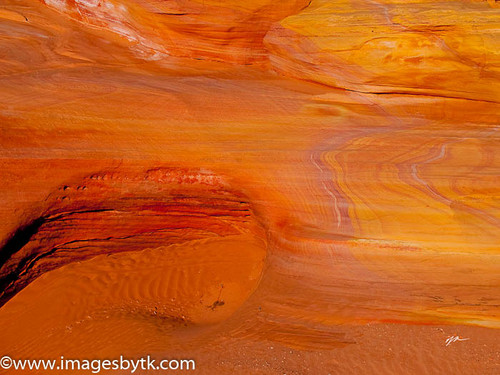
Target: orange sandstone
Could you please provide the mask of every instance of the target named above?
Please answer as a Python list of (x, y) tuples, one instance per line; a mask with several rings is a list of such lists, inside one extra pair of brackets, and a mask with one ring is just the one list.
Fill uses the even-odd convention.
[[(5, 0), (0, 11), (0, 114), (1, 118), (0, 299), (0, 353), (17, 358), (96, 358), (153, 355), (160, 358), (195, 358), (199, 374), (495, 374), (499, 373), (500, 239), (500, 169), (498, 127), (500, 116), (498, 5), (493, 1), (292, 1), (26, 0)], [(453, 334), (470, 340), (444, 345)]]

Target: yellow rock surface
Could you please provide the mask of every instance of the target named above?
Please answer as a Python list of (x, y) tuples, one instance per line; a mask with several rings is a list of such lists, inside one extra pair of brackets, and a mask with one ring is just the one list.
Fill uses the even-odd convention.
[(272, 64), (278, 71), (333, 86), (361, 92), (384, 93), (404, 93), (474, 99), (498, 102), (498, 95), (500, 75), (500, 38), (498, 24), (500, 17), (500, 9), (494, 2), (460, 1), (384, 1), (358, 0), (346, 1), (313, 0), (310, 6), (298, 14), (285, 18), (266, 35), (265, 42), (270, 51)]

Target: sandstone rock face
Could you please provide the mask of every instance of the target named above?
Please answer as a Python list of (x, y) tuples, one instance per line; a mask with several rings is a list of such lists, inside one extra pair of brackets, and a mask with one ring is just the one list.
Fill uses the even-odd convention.
[[(207, 320), (206, 305), (210, 292), (204, 287), (212, 285), (208, 280), (216, 275), (221, 290), (211, 291), (217, 294), (223, 289), (226, 301), (233, 292), (239, 300), (244, 300), (255, 288), (260, 277), (265, 256), (265, 233), (252, 213), (246, 200), (241, 194), (230, 192), (217, 175), (194, 169), (156, 168), (142, 173), (131, 173), (117, 171), (94, 174), (74, 185), (64, 185), (46, 199), (43, 213), (17, 230), (3, 248), (4, 263), (0, 271), (2, 291), (0, 298), (2, 304), (39, 276), (69, 263), (90, 259), (102, 254), (112, 254), (143, 251), (156, 248), (155, 256), (166, 247), (174, 247), (174, 253), (190, 248), (191, 254), (185, 250), (181, 258), (186, 263), (196, 261), (195, 266), (182, 271), (176, 270), (170, 279), (178, 277), (175, 291), (170, 284), (164, 285), (163, 294), (152, 296), (144, 293), (149, 299), (156, 298), (158, 307), (171, 293), (177, 297), (168, 300), (167, 306), (176, 307), (167, 315), (179, 319)], [(221, 265), (213, 259), (223, 259), (224, 267), (233, 267), (238, 270), (234, 280), (234, 271), (220, 269)], [(221, 302), (215, 295), (208, 305), (215, 308)], [(175, 258), (170, 251), (158, 260), (149, 260), (160, 265), (163, 257)], [(131, 268), (137, 273), (141, 262), (136, 262)], [(231, 310), (237, 309), (238, 303), (231, 300)], [(193, 305), (202, 309), (203, 313), (192, 311)], [(143, 288), (147, 289), (151, 282), (144, 282)], [(182, 268), (182, 262), (176, 266)], [(112, 269), (104, 272), (112, 273)]]
[(354, 91), (374, 93), (407, 93), (493, 101), (498, 102), (500, 71), (500, 38), (498, 24), (500, 9), (494, 2), (448, 1), (441, 2), (429, 1), (345, 1), (315, 0), (304, 11), (284, 19), (267, 34), (265, 39), (275, 69), (283, 73)]
[[(271, 1), (203, 0), (4, 0), (0, 9), (0, 331), (0, 354), (20, 358), (103, 358), (153, 356), (197, 359), (199, 374), (498, 374), (500, 318), (500, 160), (499, 153), (500, 93), (499, 80), (500, 8), (497, 1), (353, 0)], [(446, 345), (448, 337), (467, 339)]]
[(93, 29), (109, 31), (114, 33), (132, 46), (138, 56), (147, 59), (157, 60), (169, 55), (188, 56), (192, 58), (220, 60), (246, 64), (265, 60), (267, 55), (263, 45), (263, 38), (273, 23), (300, 10), (308, 4), (307, 0), (295, 0), (277, 3), (269, 0), (262, 0), (244, 3), (240, 1), (216, 1), (184, 0), (167, 1), (155, 0), (43, 0), (46, 5), (70, 17), (86, 27)]

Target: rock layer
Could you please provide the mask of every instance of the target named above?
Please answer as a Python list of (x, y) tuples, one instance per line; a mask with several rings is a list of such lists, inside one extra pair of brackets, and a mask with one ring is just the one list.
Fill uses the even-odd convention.
[[(231, 192), (218, 176), (206, 171), (175, 168), (155, 168), (144, 172), (125, 172), (118, 170), (94, 174), (76, 184), (64, 185), (46, 199), (44, 213), (20, 228), (9, 238), (1, 251), (3, 258), (0, 270), (2, 291), (0, 300), (3, 304), (39, 276), (69, 263), (82, 261), (104, 254), (110, 255), (123, 252), (135, 252), (181, 244), (190, 244), (193, 254), (182, 257), (219, 258), (220, 254), (204, 255), (204, 248), (210, 248), (215, 243), (222, 251), (226, 246), (225, 241), (232, 246), (238, 246), (239, 250), (235, 265), (240, 262), (249, 263), (240, 268), (238, 278), (225, 280), (224, 271), (211, 266), (205, 267), (205, 273), (218, 272), (218, 281), (202, 280), (198, 282), (224, 287), (229, 282), (238, 284), (240, 299), (255, 289), (261, 272), (265, 255), (265, 233), (253, 214), (245, 197), (240, 193)], [(185, 282), (195, 284), (199, 274), (187, 271)], [(201, 285), (196, 291), (195, 295), (204, 295)], [(223, 302), (215, 297), (214, 308)], [(230, 263), (232, 255), (226, 254), (225, 262)], [(192, 319), (185, 311), (183, 319)], [(225, 290), (225, 295), (231, 292), (231, 286)], [(168, 250), (163, 250), (164, 256), (169, 257)], [(184, 301), (184, 305), (194, 303)]]
[(208, 1), (186, 0), (167, 1), (149, 0), (128, 0), (124, 1), (104, 0), (42, 0), (46, 5), (70, 17), (86, 27), (93, 29), (110, 31), (127, 42), (140, 58), (151, 60), (162, 59), (169, 55), (184, 56), (201, 59), (220, 60), (246, 64), (262, 62), (268, 58), (263, 44), (263, 39), (273, 23), (297, 12), (308, 4), (308, 0), (295, 0), (278, 3), (267, 0), (243, 3), (236, 1)]
[(266, 35), (266, 45), (270, 51), (273, 67), (280, 72), (330, 85), (360, 92), (387, 94), (409, 94), (483, 100), (498, 102), (500, 71), (500, 38), (498, 24), (500, 9), (494, 2), (460, 1), (445, 1), (437, 4), (433, 1), (378, 1), (364, 0), (343, 1), (315, 0), (304, 11), (284, 19)]

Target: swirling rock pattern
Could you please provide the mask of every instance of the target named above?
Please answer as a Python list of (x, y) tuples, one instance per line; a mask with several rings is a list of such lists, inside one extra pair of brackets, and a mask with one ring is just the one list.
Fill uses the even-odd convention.
[(498, 102), (498, 86), (500, 62), (498, 20), (500, 9), (494, 2), (456, 1), (445, 1), (436, 6), (435, 1), (346, 1), (314, 0), (306, 10), (283, 20), (267, 34), (266, 41), (271, 53), (271, 60), (277, 70), (346, 89), (362, 92), (385, 94), (390, 93), (411, 93), (417, 95), (474, 99)]
[[(498, 1), (358, 0), (269, 1), (127, 0), (3, 0), (0, 9), (0, 117), (1, 121), (0, 216), (0, 352), (21, 358), (79, 357), (86, 358), (153, 355), (196, 358), (199, 374), (495, 374), (499, 373), (500, 239), (500, 160), (498, 154), (500, 113)], [(451, 335), (470, 339), (445, 346), (445, 340)]]

